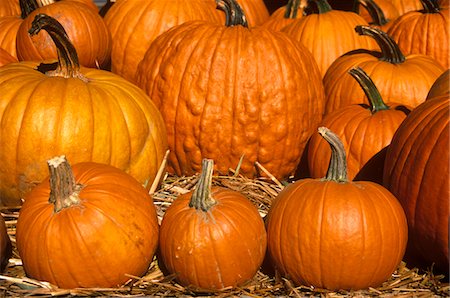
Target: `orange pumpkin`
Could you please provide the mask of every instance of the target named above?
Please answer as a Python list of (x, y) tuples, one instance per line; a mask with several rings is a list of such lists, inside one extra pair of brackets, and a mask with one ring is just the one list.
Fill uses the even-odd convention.
[(423, 7), (421, 1), (422, 0), (390, 0), (394, 5), (398, 11), (400, 16), (401, 15), (405, 14), (408, 12), (413, 11), (417, 11), (422, 9)]
[(428, 93), (427, 98), (428, 99), (434, 98), (436, 97), (450, 95), (450, 69), (448, 69), (438, 77), (431, 87)]
[(95, 12), (98, 13), (99, 10), (97, 6), (94, 2), (93, 0), (37, 0), (40, 2), (40, 6), (43, 6), (52, 4), (56, 2), (63, 1), (71, 1), (85, 4)]
[(409, 231), (408, 256), (407, 261), (424, 269), (428, 269), (433, 266), (436, 272), (449, 273), (449, 219), (450, 215), (449, 202), (450, 193), (449, 186), (450, 163), (449, 158), (450, 131), (449, 118), (450, 99), (448, 95), (427, 100), (412, 111), (397, 130), (387, 151), (384, 172), (384, 185), (397, 197), (404, 209), (408, 220)]
[(325, 114), (329, 113), (347, 105), (364, 103), (369, 104), (367, 98), (357, 82), (352, 77), (347, 75), (348, 70), (359, 65), (371, 78), (377, 87), (382, 97), (414, 108), (425, 100), (430, 87), (445, 69), (432, 57), (425, 55), (404, 55), (392, 38), (381, 30), (370, 26), (357, 26), (356, 31), (360, 34), (373, 38), (379, 45), (380, 51), (366, 51), (362, 50), (348, 53), (338, 58), (330, 67), (325, 75), (323, 80), (326, 96)]
[(12, 244), (8, 234), (6, 224), (4, 218), (0, 214), (0, 272), (6, 271), (5, 270), (7, 266), (9, 261), (9, 260), (12, 255)]
[(0, 3), (0, 18), (4, 16), (13, 16), (20, 15), (20, 9), (19, 5), (18, 0), (2, 0)]
[(284, 27), (290, 24), (295, 20), (303, 16), (303, 10), (305, 5), (303, 0), (289, 0), (287, 4), (275, 10), (265, 22), (260, 25), (269, 29), (277, 31), (281, 31)]
[(4, 49), (0, 48), (0, 67), (7, 64), (15, 62), (18, 62), (17, 58), (16, 58), (11, 55), (6, 51)]
[(2, 205), (18, 205), (23, 194), (46, 177), (45, 161), (53, 156), (64, 154), (75, 163), (86, 161), (110, 164), (127, 172), (143, 184), (148, 181), (151, 186), (167, 149), (167, 143), (165, 127), (161, 114), (147, 95), (139, 88), (118, 76), (103, 70), (79, 67), (76, 51), (70, 43), (62, 27), (54, 19), (44, 15), (38, 15), (32, 28), (34, 34), (39, 31), (41, 25), (55, 39), (59, 50), (60, 63), (42, 64), (27, 62), (11, 63), (0, 68), (0, 112), (1, 118), (0, 141), (1, 145), (0, 156), (0, 198)]
[(105, 23), (99, 15), (86, 5), (73, 1), (61, 1), (40, 7), (31, 12), (23, 21), (20, 26), (17, 35), (16, 47), (19, 60), (24, 61), (37, 61), (48, 60), (57, 58), (57, 50), (50, 36), (45, 31), (31, 38), (28, 33), (34, 19), (37, 14), (46, 14), (55, 18), (62, 24), (73, 44), (78, 51), (80, 64), (87, 67), (103, 67), (109, 63), (112, 43), (111, 36)]
[(235, 287), (249, 281), (255, 275), (262, 263), (266, 252), (266, 233), (263, 221), (256, 207), (244, 196), (238, 192), (220, 187), (212, 187), (213, 160), (204, 159), (202, 172), (196, 187), (195, 191), (180, 195), (165, 212), (160, 229), (160, 249), (162, 261), (169, 273), (174, 274), (179, 283), (190, 288), (206, 290), (219, 290), (229, 287)]
[(423, 8), (419, 11), (408, 12), (397, 19), (391, 26), (387, 32), (397, 43), (402, 51), (406, 54), (419, 54), (428, 55), (434, 58), (446, 69), (450, 68), (449, 46), (450, 38), (449, 29), (450, 25), (449, 20), (449, 16), (450, 12), (448, 7), (440, 7), (438, 0), (421, 0), (423, 3)]
[(316, 63), (309, 52), (282, 32), (277, 32), (261, 27), (248, 28), (242, 11), (232, 0), (218, 2), (231, 18), (226, 26), (200, 21), (191, 21), (175, 27), (159, 36), (151, 45), (137, 70), (137, 85), (144, 89), (160, 110), (166, 122), (170, 150), (168, 170), (179, 175), (191, 175), (200, 171), (203, 158), (215, 159), (217, 172), (228, 173), (230, 168), (235, 169), (242, 157), (240, 173), (250, 178), (263, 174), (254, 166), (257, 161), (278, 179), (286, 178), (295, 171), (309, 137), (320, 121), (323, 113), (323, 86)]
[(158, 223), (155, 208), (151, 197), (139, 182), (121, 170), (108, 165), (89, 162), (76, 164), (72, 168), (64, 157), (54, 157), (48, 161), (50, 177), (36, 187), (29, 193), (19, 213), (16, 233), (17, 249), (22, 260), (25, 273), (29, 277), (56, 285), (61, 288), (98, 287), (116, 287), (124, 284), (131, 276), (141, 276), (146, 273), (156, 251), (158, 240)]
[[(389, 145), (394, 134), (399, 126), (409, 113), (410, 109), (401, 104), (393, 102), (388, 98), (383, 99), (374, 83), (361, 67), (357, 67), (350, 70), (351, 77), (357, 81), (369, 100), (370, 106), (363, 104), (355, 104), (343, 107), (325, 116), (321, 124), (334, 132), (341, 140), (347, 153), (347, 175), (349, 180), (361, 180), (382, 183), (385, 148)], [(313, 134), (310, 140), (308, 150), (308, 160), (309, 170), (312, 178), (320, 178), (326, 175), (331, 154), (331, 150), (327, 142), (317, 134)]]
[(269, 258), (281, 274), (291, 279), (295, 284), (335, 290), (342, 289), (360, 289), (378, 286), (389, 278), (401, 261), (404, 254), (407, 241), (407, 227), (406, 218), (401, 206), (397, 200), (387, 189), (376, 183), (365, 181), (352, 182), (347, 179), (345, 150), (337, 135), (326, 128), (320, 127), (319, 132), (330, 144), (332, 151), (329, 168), (326, 177), (317, 179), (301, 179), (289, 185), (281, 191), (272, 203), (267, 216), (266, 223)]
[[(316, 1), (310, 1), (309, 4), (316, 3), (318, 9), (317, 13), (311, 13), (300, 18), (283, 28), (281, 32), (284, 32), (297, 41), (303, 44), (313, 55), (320, 69), (322, 76), (324, 76), (329, 66), (341, 55), (349, 51), (359, 49), (371, 49), (377, 46), (373, 39), (366, 36), (360, 36), (353, 29), (358, 25), (368, 25), (367, 21), (357, 14), (353, 12), (336, 10), (332, 9), (326, 0), (318, 0)], [(308, 5), (306, 11), (313, 11)]]
[(359, 10), (359, 14), (372, 26), (379, 28), (384, 31), (387, 31), (392, 24), (394, 20), (398, 18), (400, 14), (397, 9), (391, 1), (392, 0), (357, 0), (357, 9)]

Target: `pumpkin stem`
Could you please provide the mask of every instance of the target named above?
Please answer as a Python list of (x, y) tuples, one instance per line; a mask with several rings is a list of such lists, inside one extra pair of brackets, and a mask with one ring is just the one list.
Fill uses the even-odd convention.
[(371, 105), (371, 109), (372, 115), (379, 111), (384, 110), (388, 110), (391, 108), (385, 104), (379, 91), (372, 80), (362, 68), (358, 66), (352, 68), (348, 71), (357, 81), (363, 90), (369, 101)]
[(298, 11), (302, 6), (302, 4), (303, 0), (288, 0), (288, 1), (285, 7), (286, 7), (286, 12), (285, 10), (284, 18), (289, 19), (296, 19), (297, 17)]
[(226, 24), (224, 24), (228, 27), (239, 25), (246, 27), (248, 27), (248, 23), (243, 10), (239, 4), (234, 0), (216, 0), (217, 8), (218, 9), (224, 11), (226, 15)]
[(358, 5), (355, 5), (356, 9), (355, 13), (359, 13), (359, 5), (362, 5), (366, 9), (370, 16), (372, 20), (373, 21), (369, 24), (380, 26), (386, 25), (389, 21), (385, 16), (384, 12), (382, 10), (375, 1), (371, 0), (357, 0)]
[(71, 167), (67, 160), (65, 156), (59, 156), (48, 160), (48, 166), (50, 174), (50, 192), (49, 203), (54, 204), (54, 212), (56, 213), (60, 211), (73, 205), (79, 204), (79, 193), (83, 186), (76, 183)]
[(343, 144), (339, 137), (333, 132), (329, 129), (325, 127), (319, 127), (318, 130), (319, 134), (328, 142), (330, 146), (332, 151), (329, 165), (326, 177), (323, 179), (329, 181), (342, 182), (348, 182), (347, 173), (347, 162), (345, 149)]
[[(333, 10), (331, 6), (328, 2), (327, 0), (308, 0), (308, 4), (306, 8), (305, 9), (305, 14), (309, 15), (310, 14), (315, 13), (322, 14)], [(312, 3), (316, 3), (315, 4), (317, 8), (317, 12), (312, 9)]]
[(76, 50), (72, 43), (70, 41), (66, 32), (60, 23), (55, 19), (45, 14), (37, 14), (35, 17), (29, 30), (29, 35), (36, 35), (43, 29), (49, 34), (56, 46), (58, 57), (58, 65), (56, 70), (47, 72), (45, 73), (48, 75), (58, 76), (66, 78), (78, 78), (87, 81), (87, 79), (80, 73), (80, 67)]
[(190, 200), (189, 207), (193, 207), (198, 210), (203, 210), (201, 211), (207, 212), (212, 206), (216, 204), (216, 201), (212, 198), (211, 193), (212, 179), (214, 163), (213, 159), (206, 159), (206, 158), (202, 160), (202, 169), (199, 180)]
[(39, 8), (39, 6), (36, 0), (19, 0), (19, 4), (21, 11), (21, 18), (24, 19), (32, 12), (38, 8)]
[(359, 25), (355, 27), (355, 31), (360, 35), (369, 36), (373, 38), (377, 43), (381, 50), (382, 55), (378, 60), (386, 61), (393, 64), (399, 64), (405, 62), (406, 58), (400, 49), (397, 43), (385, 32), (380, 29), (369, 26)]
[(424, 8), (424, 12), (427, 13), (439, 13), (441, 9), (440, 8), (438, 1), (439, 0), (420, 0)]

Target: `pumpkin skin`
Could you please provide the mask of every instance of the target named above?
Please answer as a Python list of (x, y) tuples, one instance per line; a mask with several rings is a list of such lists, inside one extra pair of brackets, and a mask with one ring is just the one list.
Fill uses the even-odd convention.
[(53, 156), (64, 154), (74, 162), (91, 161), (112, 165), (125, 171), (143, 184), (153, 181), (167, 149), (167, 138), (162, 115), (147, 95), (139, 88), (120, 77), (107, 71), (90, 68), (68, 69), (66, 74), (43, 73), (36, 69), (39, 64), (31, 62), (20, 62), (6, 65), (0, 68), (0, 89), (2, 93), (0, 104), (1, 117), (0, 138), (1, 145), (0, 156), (0, 196), (2, 205), (18, 205), (23, 195), (48, 175), (44, 162)]
[(104, 17), (105, 22), (108, 28), (111, 33), (113, 42), (111, 56), (111, 71), (133, 82), (137, 66), (143, 58), (146, 51), (154, 39), (159, 35), (174, 26), (190, 20), (204, 20), (219, 24), (223, 23), (223, 16), (215, 8), (215, 2), (212, 0), (194, 0), (190, 1), (180, 0), (151, 0), (147, 1), (139, 0), (122, 0), (111, 6)]
[(41, 6), (53, 4), (53, 3), (63, 1), (71, 1), (79, 3), (82, 3), (86, 5), (90, 8), (95, 12), (98, 13), (99, 10), (97, 6), (94, 2), (93, 0), (37, 0), (41, 2)]
[(360, 51), (350, 52), (338, 58), (329, 68), (323, 79), (326, 96), (325, 115), (347, 105), (364, 103), (369, 104), (367, 97), (356, 81), (351, 76), (347, 75), (348, 70), (355, 66), (361, 67), (369, 76), (377, 87), (382, 97), (413, 108), (425, 101), (430, 88), (435, 81), (445, 70), (436, 60), (429, 56), (416, 54), (404, 55), (392, 38), (381, 30), (366, 26), (356, 26), (357, 30), (362, 34), (367, 34), (377, 40), (380, 50), (372, 51)]
[(399, 203), (391, 193), (379, 184), (368, 181), (351, 182), (337, 172), (338, 177), (315, 179), (305, 178), (290, 184), (281, 191), (272, 203), (267, 216), (266, 223), (268, 238), (268, 256), (282, 275), (287, 276), (297, 284), (332, 290), (345, 289), (356, 290), (379, 285), (390, 277), (402, 260), (407, 242), (407, 225), (405, 215)]
[(0, 67), (7, 64), (15, 62), (18, 62), (17, 58), (16, 58), (11, 55), (5, 50), (1, 48), (0, 49)]
[[(263, 221), (256, 207), (244, 196), (238, 192), (220, 187), (211, 187), (210, 182), (201, 181), (196, 188), (203, 188), (203, 183), (209, 199), (203, 197), (196, 199), (197, 192), (191, 192), (178, 196), (165, 212), (160, 229), (160, 246), (161, 258), (169, 273), (174, 274), (179, 283), (190, 288), (214, 291), (223, 289), (227, 287), (235, 287), (253, 278), (263, 261), (266, 250), (267, 237)], [(212, 175), (212, 162), (208, 166), (206, 161), (202, 175)], [(203, 209), (196, 205), (202, 203)], [(214, 200), (213, 204), (208, 200)], [(201, 199), (205, 202), (197, 202)]]
[(284, 27), (290, 24), (295, 20), (303, 16), (303, 9), (301, 0), (290, 0), (286, 5), (279, 8), (272, 13), (269, 18), (263, 23), (260, 25), (266, 28), (277, 31), (281, 31)]
[[(359, 49), (371, 49), (377, 47), (376, 43), (370, 38), (366, 36), (360, 36), (354, 32), (354, 28), (358, 25), (368, 25), (367, 21), (357, 14), (353, 12), (347, 11), (333, 10), (326, 0), (321, 0), (309, 3), (316, 3), (319, 7), (319, 13), (314, 13), (301, 17), (281, 30), (297, 41), (303, 44), (313, 55), (318, 65), (323, 77), (331, 64), (341, 55), (352, 50)], [(338, 27), (340, 30), (333, 30)]]
[[(76, 164), (72, 167), (74, 183), (78, 185), (73, 188), (76, 192), (69, 192), (72, 201), (76, 198), (77, 202), (70, 202), (59, 209), (58, 198), (55, 203), (49, 202), (51, 191), (64, 193), (70, 171), (60, 164), (55, 166), (50, 177), (37, 186), (29, 193), (19, 213), (16, 235), (17, 247), (27, 276), (38, 280), (47, 281), (61, 288), (100, 287), (118, 287), (130, 279), (127, 274), (141, 276), (147, 271), (155, 253), (158, 241), (158, 223), (155, 208), (151, 197), (139, 182), (121, 170), (108, 165), (88, 162)], [(50, 179), (55, 180), (59, 187), (54, 187)], [(60, 178), (64, 182), (58, 182)]]
[(75, 1), (62, 1), (43, 6), (30, 13), (23, 21), (18, 30), (16, 43), (17, 51), (17, 55), (20, 61), (39, 61), (57, 59), (57, 52), (56, 47), (50, 37), (45, 31), (31, 38), (28, 33), (34, 19), (37, 14), (46, 14), (55, 18), (62, 24), (68, 35), (72, 43), (78, 51), (79, 59), (80, 64), (87, 67), (103, 67), (109, 63), (111, 52), (112, 43), (111, 36), (105, 23), (99, 15), (86, 5)]
[(391, 0), (391, 1), (397, 9), (400, 15), (406, 14), (408, 12), (413, 11), (417, 11), (422, 9), (423, 8), (422, 4), (420, 0)]
[(13, 16), (20, 15), (20, 9), (19, 4), (17, 0), (2, 0), (0, 3), (0, 17), (7, 16)]
[(17, 34), (20, 26), (23, 20), (20, 16), (16, 15), (17, 16), (6, 16), (0, 17), (0, 47), (7, 51), (12, 56), (17, 58), (16, 43)]
[(449, 254), (448, 239), (449, 199), (449, 120), (448, 113), (450, 102), (448, 95), (437, 98), (429, 99), (412, 111), (399, 128), (393, 138), (386, 155), (383, 184), (396, 196), (402, 205), (408, 218), (409, 234), (408, 252), (415, 257), (412, 261), (421, 265), (424, 269), (429, 268), (434, 262), (434, 269), (448, 274)]
[(270, 15), (267, 7), (263, 0), (239, 0), (239, 4), (243, 10), (246, 16), (246, 18), (250, 27), (258, 26), (261, 25), (268, 20)]
[(305, 48), (291, 40), (286, 34), (259, 27), (248, 28), (242, 25), (225, 26), (199, 21), (191, 21), (178, 26), (161, 35), (153, 42), (137, 70), (137, 84), (149, 95), (161, 112), (166, 124), (170, 153), (168, 160), (168, 171), (180, 175), (191, 175), (200, 171), (202, 158), (214, 159), (218, 173), (228, 173), (230, 168), (235, 168), (244, 154), (239, 173), (248, 177), (254, 177), (262, 174), (255, 167), (256, 160), (277, 178), (282, 179), (294, 172), (299, 162), (307, 140), (322, 118), (323, 108), (323, 86), (317, 66), (313, 58)]
[(400, 14), (397, 9), (394, 5), (391, 0), (358, 0), (358, 4), (359, 14), (372, 26), (374, 26), (386, 32), (392, 24), (394, 20), (398, 18)]
[(0, 216), (0, 272), (4, 272), (8, 264), (9, 259), (12, 255), (12, 246), (11, 241), (8, 234), (6, 224), (4, 219), (3, 216)]
[(450, 69), (448, 69), (438, 77), (431, 87), (427, 96), (427, 100), (432, 98), (441, 96), (450, 95)]
[(449, 11), (448, 7), (440, 7), (437, 0), (424, 0), (425, 6), (419, 11), (412, 11), (405, 14), (398, 18), (391, 26), (387, 32), (398, 44), (401, 50), (406, 54), (419, 54), (428, 55), (434, 58), (446, 69), (450, 69), (449, 48), (449, 44), (450, 40), (449, 35)]

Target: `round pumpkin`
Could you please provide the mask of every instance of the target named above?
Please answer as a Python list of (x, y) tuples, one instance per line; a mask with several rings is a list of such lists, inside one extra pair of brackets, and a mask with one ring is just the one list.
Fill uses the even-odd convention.
[(10, 239), (8, 233), (6, 225), (4, 218), (0, 214), (0, 272), (4, 272), (8, 264), (9, 260), (12, 255), (12, 244)]
[(397, 130), (387, 151), (384, 172), (384, 185), (398, 198), (404, 209), (408, 220), (409, 232), (408, 255), (413, 256), (407, 259), (415, 265), (419, 264), (424, 270), (432, 266), (437, 271), (448, 273), (449, 255), (448, 229), (449, 225), (449, 199), (450, 195), (449, 186), (449, 142), (449, 114), (450, 100), (448, 95), (427, 100), (412, 111)]
[(191, 175), (200, 171), (203, 157), (214, 159), (218, 173), (226, 173), (237, 166), (242, 158), (240, 173), (248, 177), (263, 175), (255, 165), (257, 161), (273, 175), (282, 180), (294, 172), (299, 162), (307, 140), (320, 121), (323, 113), (323, 86), (317, 66), (310, 53), (283, 33), (260, 27), (248, 28), (239, 7), (235, 6), (235, 0), (218, 2), (231, 18), (227, 25), (217, 25), (203, 21), (186, 22), (162, 34), (153, 42), (137, 70), (137, 83), (158, 106), (166, 122), (170, 152), (167, 170), (178, 175)]
[(450, 69), (448, 69), (438, 77), (431, 87), (428, 93), (427, 98), (428, 99), (441, 96), (450, 95)]
[(414, 108), (425, 100), (430, 88), (435, 81), (445, 70), (435, 59), (426, 55), (404, 55), (394, 40), (382, 30), (369, 26), (358, 26), (354, 29), (360, 34), (372, 38), (378, 43), (380, 50), (374, 51), (361, 50), (348, 53), (338, 58), (329, 68), (323, 79), (326, 97), (325, 115), (347, 105), (364, 103), (369, 104), (368, 100), (360, 86), (352, 77), (347, 75), (348, 70), (356, 66), (361, 67), (369, 76), (377, 87), (382, 97)]
[(111, 52), (112, 43), (111, 36), (105, 23), (99, 15), (86, 5), (78, 2), (65, 0), (57, 2), (37, 8), (26, 17), (21, 24), (17, 33), (16, 47), (19, 60), (24, 61), (40, 61), (44, 60), (57, 59), (57, 50), (50, 36), (45, 32), (35, 35), (32, 39), (28, 32), (36, 15), (41, 14), (45, 14), (53, 17), (61, 23), (78, 52), (80, 64), (87, 67), (94, 67), (99, 68), (104, 67), (109, 63)]
[[(383, 99), (374, 83), (364, 70), (358, 66), (349, 70), (350, 75), (360, 85), (369, 100), (370, 105), (362, 104), (355, 104), (343, 107), (325, 116), (320, 125), (329, 128), (339, 137), (347, 153), (347, 176), (349, 180), (361, 180), (382, 183), (385, 149), (389, 145), (394, 134), (399, 126), (407, 116), (411, 109), (401, 104), (393, 102), (388, 98)], [(313, 134), (308, 144), (308, 166), (312, 178), (320, 178), (325, 176), (327, 171), (331, 154), (331, 149), (327, 142), (318, 134)]]
[[(320, 69), (322, 76), (324, 76), (329, 66), (341, 55), (349, 51), (359, 49), (370, 49), (378, 47), (374, 40), (366, 36), (360, 36), (353, 29), (358, 25), (368, 25), (367, 21), (356, 13), (349, 11), (333, 10), (326, 0), (320, 0), (316, 1), (310, 1), (306, 11), (311, 11), (313, 12), (300, 18), (283, 28), (281, 32), (284, 32), (297, 41), (303, 44), (313, 55)], [(317, 13), (308, 7), (313, 5), (317, 5)]]
[(32, 28), (34, 35), (43, 26), (58, 43), (60, 53), (60, 63), (47, 63), (21, 62), (6, 65), (0, 68), (0, 87), (2, 91), (0, 99), (0, 112), (1, 118), (0, 141), (2, 145), (0, 153), (0, 196), (2, 205), (19, 205), (21, 197), (48, 174), (44, 162), (53, 156), (64, 154), (75, 163), (86, 161), (110, 164), (127, 172), (143, 184), (147, 182), (151, 185), (167, 150), (167, 141), (165, 127), (161, 114), (151, 100), (141, 89), (122, 78), (107, 71), (89, 68), (79, 67), (76, 51), (68, 40), (63, 28), (50, 17), (39, 14)]
[(169, 273), (174, 275), (180, 284), (195, 290), (199, 289), (213, 291), (238, 286), (252, 279), (261, 265), (265, 255), (267, 238), (264, 223), (256, 207), (243, 195), (238, 192), (220, 187), (212, 186), (213, 161), (207, 158), (203, 162), (202, 172), (195, 190), (177, 197), (165, 212), (160, 229), (160, 251), (162, 260)]
[(397, 43), (402, 51), (406, 54), (419, 54), (428, 55), (434, 58), (446, 69), (450, 68), (449, 49), (450, 36), (449, 31), (450, 24), (449, 19), (450, 12), (448, 7), (440, 7), (438, 0), (421, 0), (424, 7), (417, 11), (412, 11), (405, 14), (398, 18), (390, 27), (387, 32)]
[(89, 162), (75, 164), (72, 169), (64, 156), (49, 159), (48, 166), (51, 175), (29, 193), (19, 213), (16, 232), (17, 249), (22, 260), (25, 273), (28, 277), (49, 282), (61, 288), (98, 287), (117, 287), (124, 284), (132, 276), (141, 276), (146, 273), (156, 251), (158, 240), (158, 223), (155, 208), (151, 197), (139, 182), (121, 170), (108, 165)]
[(318, 130), (330, 144), (333, 152), (330, 161), (330, 166), (326, 177), (318, 179), (305, 178), (290, 184), (279, 193), (272, 203), (266, 219), (266, 225), (268, 241), (268, 257), (283, 276), (292, 280), (295, 284), (335, 290), (351, 289), (355, 290), (378, 286), (389, 278), (401, 261), (404, 254), (407, 241), (407, 227), (406, 218), (401, 206), (395, 197), (384, 186), (368, 181), (351, 182), (347, 179), (345, 151), (338, 137), (328, 129), (322, 127)]

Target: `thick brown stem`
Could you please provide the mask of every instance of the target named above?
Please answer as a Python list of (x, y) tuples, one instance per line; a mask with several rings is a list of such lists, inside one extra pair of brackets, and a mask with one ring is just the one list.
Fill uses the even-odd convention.
[(237, 0), (216, 0), (217, 8), (225, 12), (226, 16), (226, 26), (229, 27), (240, 25), (246, 27), (248, 27), (248, 23), (246, 18), (244, 12), (241, 7), (236, 1)]
[(329, 129), (325, 127), (319, 127), (318, 130), (320, 134), (329, 144), (332, 152), (331, 156), (328, 170), (325, 179), (326, 180), (338, 182), (348, 182), (347, 173), (347, 163), (346, 154), (344, 146), (342, 142), (336, 134)]
[(53, 158), (48, 161), (48, 166), (50, 174), (50, 192), (49, 203), (54, 204), (54, 212), (56, 213), (60, 211), (73, 205), (79, 204), (79, 193), (83, 186), (76, 183), (72, 170), (70, 165), (64, 156), (62, 156)]
[(189, 206), (194, 208), (198, 210), (207, 211), (216, 204), (216, 201), (212, 198), (211, 194), (212, 178), (214, 163), (214, 161), (210, 159), (202, 159), (202, 169), (199, 180), (195, 189), (192, 195)]
[(39, 6), (37, 2), (37, 0), (19, 0), (19, 4), (21, 11), (21, 18), (24, 19), (32, 12), (38, 8), (39, 8)]

